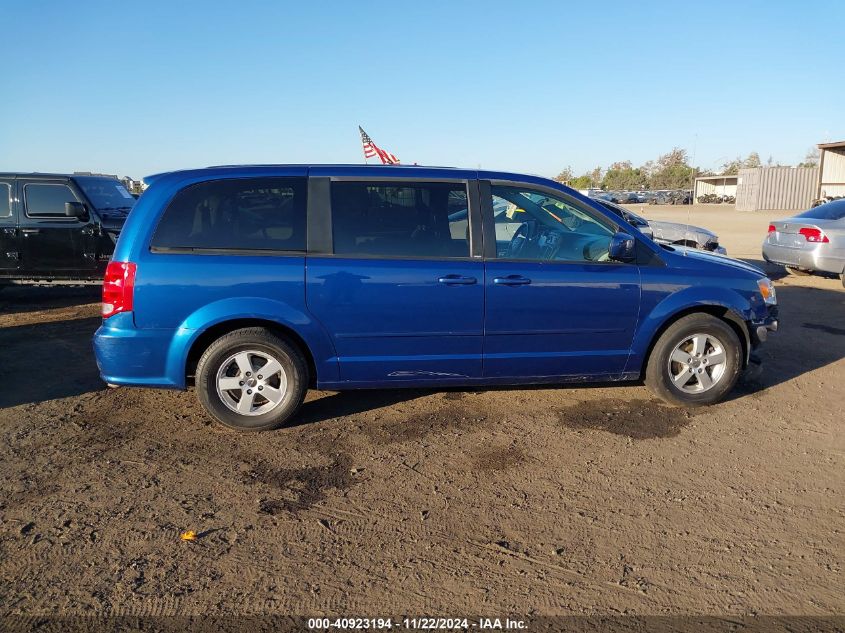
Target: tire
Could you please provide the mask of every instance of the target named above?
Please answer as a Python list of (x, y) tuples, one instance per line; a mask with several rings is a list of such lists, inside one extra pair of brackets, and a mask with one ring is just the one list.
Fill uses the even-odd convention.
[(814, 271), (799, 268), (795, 267), (791, 267), (787, 266), (789, 267), (785, 267), (788, 274), (794, 276), (803, 277), (812, 275)]
[[(742, 345), (736, 333), (729, 324), (709, 314), (698, 313), (683, 317), (668, 327), (655, 344), (647, 363), (645, 382), (658, 397), (670, 404), (686, 407), (707, 406), (721, 401), (735, 386), (742, 367)], [(684, 355), (683, 363), (673, 360), (673, 354)], [(704, 348), (697, 358), (695, 354), (695, 344)], [(690, 373), (685, 382), (676, 384), (672, 377), (682, 380)], [(717, 364), (719, 349), (722, 353), (723, 363)]]
[[(300, 406), (307, 390), (308, 380), (308, 366), (302, 354), (296, 346), (263, 328), (255, 327), (236, 330), (217, 339), (208, 347), (199, 360), (196, 373), (196, 388), (199, 401), (213, 418), (227, 427), (241, 431), (262, 431), (278, 428), (293, 416)], [(279, 369), (268, 376), (261, 375), (261, 369), (274, 360)], [(242, 389), (240, 383), (244, 386), (253, 389)]]
[(843, 287), (845, 287), (845, 273), (844, 271), (841, 275), (840, 273), (840, 279), (842, 283)]

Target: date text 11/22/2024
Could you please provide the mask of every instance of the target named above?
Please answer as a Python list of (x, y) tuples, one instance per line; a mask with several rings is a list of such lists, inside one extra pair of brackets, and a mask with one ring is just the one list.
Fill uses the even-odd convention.
[(364, 617), (358, 618), (340, 617), (338, 618), (308, 618), (307, 625), (308, 630), (328, 630), (333, 629), (346, 630), (391, 629), (396, 628), (408, 630), (467, 630), (471, 629), (488, 630), (527, 630), (527, 622), (521, 619), (481, 617), (476, 620), (467, 618), (421, 617), (386, 618), (382, 617), (368, 618)]

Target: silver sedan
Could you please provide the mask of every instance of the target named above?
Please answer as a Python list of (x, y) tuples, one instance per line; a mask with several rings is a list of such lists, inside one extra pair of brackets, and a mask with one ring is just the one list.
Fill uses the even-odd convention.
[(845, 286), (845, 198), (818, 206), (796, 216), (772, 222), (769, 226), (767, 236), (762, 246), (763, 257), (768, 262), (785, 266), (788, 270), (825, 272), (840, 275)]

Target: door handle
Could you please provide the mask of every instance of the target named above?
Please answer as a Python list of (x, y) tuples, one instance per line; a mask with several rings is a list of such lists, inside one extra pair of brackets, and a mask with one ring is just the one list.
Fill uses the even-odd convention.
[(36, 229), (24, 228), (20, 230), (23, 235), (25, 235), (36, 234), (40, 232), (40, 229)]
[(438, 278), (438, 282), (442, 284), (449, 285), (472, 285), (477, 283), (477, 279), (474, 277), (469, 277), (458, 275), (448, 275), (443, 277)]
[(523, 277), (519, 275), (512, 275), (505, 277), (497, 277), (493, 279), (493, 283), (497, 285), (516, 286), (523, 285), (527, 285), (531, 283), (530, 279)]

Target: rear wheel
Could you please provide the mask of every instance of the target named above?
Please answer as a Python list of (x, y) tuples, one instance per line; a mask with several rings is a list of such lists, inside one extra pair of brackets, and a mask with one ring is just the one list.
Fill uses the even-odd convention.
[(645, 382), (660, 398), (671, 404), (688, 407), (709, 405), (721, 401), (735, 385), (742, 367), (742, 347), (738, 336), (727, 323), (709, 314), (693, 314), (680, 319), (668, 328), (657, 341), (648, 360)]
[(244, 328), (225, 335), (213, 342), (199, 360), (196, 375), (197, 396), (209, 414), (227, 427), (244, 431), (259, 431), (277, 428), (285, 423), (298, 409), (304, 397), (308, 382), (306, 362), (297, 348), (264, 328)]

